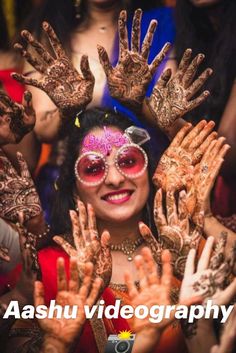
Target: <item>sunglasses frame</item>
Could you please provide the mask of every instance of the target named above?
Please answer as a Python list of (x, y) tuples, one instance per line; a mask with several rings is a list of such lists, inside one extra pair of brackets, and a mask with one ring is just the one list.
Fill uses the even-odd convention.
[[(122, 146), (117, 150), (114, 163), (108, 163), (106, 158), (102, 153), (94, 151), (89, 151), (82, 153), (82, 155), (76, 160), (74, 169), (76, 178), (83, 184), (89, 186), (96, 186), (102, 183), (106, 178), (108, 174), (109, 166), (115, 165), (119, 173), (129, 179), (134, 179), (142, 175), (146, 169), (148, 165), (148, 158), (146, 152), (138, 145), (134, 143), (127, 143)], [(78, 172), (78, 168), (77, 167), (82, 158), (86, 156), (92, 154), (98, 156), (104, 161), (105, 169), (103, 177), (98, 181), (96, 182), (87, 182), (83, 180), (80, 176)], [(124, 149), (128, 147), (134, 147), (142, 152), (142, 153), (144, 157), (144, 165), (142, 169), (142, 170), (137, 173), (134, 173), (132, 177), (130, 175), (123, 172), (118, 163), (118, 158), (120, 152)]]

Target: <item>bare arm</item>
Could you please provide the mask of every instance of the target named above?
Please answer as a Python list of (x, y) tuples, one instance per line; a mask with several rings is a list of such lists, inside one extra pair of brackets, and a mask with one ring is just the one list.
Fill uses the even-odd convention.
[(219, 135), (223, 135), (226, 139), (227, 143), (230, 144), (231, 148), (225, 159), (225, 163), (223, 165), (221, 173), (228, 181), (234, 183), (236, 175), (236, 82), (234, 82), (231, 91), (229, 98), (227, 103), (218, 129)]
[(226, 249), (227, 251), (232, 248), (236, 240), (236, 235), (234, 232), (227, 228), (218, 221), (213, 215), (210, 215), (205, 217), (204, 228), (204, 233), (205, 233), (207, 237), (212, 236), (214, 237), (216, 241), (219, 240), (220, 236), (223, 234), (227, 234), (227, 242)]

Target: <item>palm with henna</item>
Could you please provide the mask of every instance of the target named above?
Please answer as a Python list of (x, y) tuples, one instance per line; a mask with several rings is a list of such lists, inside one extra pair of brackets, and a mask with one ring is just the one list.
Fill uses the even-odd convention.
[(190, 181), (192, 181), (193, 175), (193, 170), (195, 165), (200, 162), (202, 157), (212, 141), (216, 139), (217, 133), (212, 131), (215, 124), (211, 120), (208, 124), (205, 120), (201, 120), (194, 128), (190, 123), (185, 124), (181, 130), (177, 134), (167, 149), (162, 156), (155, 171), (153, 178), (153, 181), (156, 186), (161, 188), (165, 191), (173, 189), (178, 190), (186, 188)]
[(202, 87), (212, 73), (212, 70), (208, 67), (195, 81), (194, 78), (199, 66), (204, 59), (204, 54), (199, 54), (191, 61), (192, 49), (186, 49), (176, 72), (171, 78), (171, 70), (169, 69), (165, 70), (157, 82), (150, 97), (145, 100), (153, 118), (161, 129), (168, 132), (176, 120), (180, 118), (188, 112), (200, 105), (209, 95), (209, 91), (204, 91), (201, 95), (194, 99), (192, 99)]
[(232, 275), (236, 258), (236, 247), (233, 248), (228, 256), (225, 255), (226, 235), (222, 235), (219, 241), (216, 242), (214, 252), (213, 250), (214, 240), (213, 236), (208, 238), (200, 258), (197, 265), (197, 269), (195, 271), (195, 263), (196, 251), (195, 249), (191, 249), (188, 256), (186, 264), (185, 271), (180, 293), (180, 300), (183, 300), (190, 295), (201, 295), (205, 300), (212, 299), (216, 305), (228, 304), (235, 294), (236, 288), (236, 278), (230, 284), (230, 276)]
[(61, 237), (56, 235), (53, 239), (66, 251), (68, 255), (77, 259), (80, 276), (82, 279), (84, 276), (84, 267), (86, 262), (92, 262), (94, 266), (93, 277), (94, 278), (100, 277), (103, 281), (103, 285), (101, 287), (101, 293), (109, 285), (112, 271), (112, 260), (109, 245), (110, 236), (108, 231), (104, 231), (99, 238), (96, 223), (96, 219), (94, 211), (91, 205), (88, 203), (87, 209), (81, 201), (78, 201), (78, 214), (74, 211), (70, 211), (70, 215), (73, 229), (73, 236), (75, 247), (72, 246)]
[(110, 62), (106, 51), (102, 46), (98, 45), (98, 52), (101, 64), (107, 77), (108, 85), (111, 96), (119, 100), (123, 104), (137, 112), (141, 111), (147, 88), (152, 79), (155, 72), (169, 50), (170, 48), (170, 43), (166, 44), (150, 65), (148, 64), (148, 60), (150, 49), (157, 24), (156, 20), (152, 20), (150, 24), (140, 50), (140, 38), (142, 11), (141, 9), (137, 9), (134, 14), (131, 38), (131, 48), (129, 49), (128, 35), (126, 21), (127, 23), (127, 14), (125, 10), (121, 11), (118, 22), (119, 42), (119, 57), (117, 65), (113, 68)]
[[(68, 118), (68, 115), (74, 115), (87, 106), (92, 99), (93, 91), (95, 80), (93, 75), (90, 70), (87, 56), (83, 54), (80, 66), (81, 74), (76, 71), (61, 45), (52, 27), (47, 22), (43, 22), (43, 29), (48, 38), (55, 55), (54, 57), (33, 37), (31, 33), (26, 30), (21, 32), (21, 36), (26, 42), (29, 49), (25, 49), (21, 44), (17, 43), (15, 44), (15, 48), (19, 50), (29, 63), (41, 74), (41, 78), (37, 80), (17, 73), (12, 74), (13, 78), (22, 83), (27, 85), (31, 85), (44, 91), (51, 99), (60, 110), (62, 118)], [(36, 54), (31, 53), (33, 48), (33, 50)]]
[(156, 194), (154, 202), (154, 220), (160, 236), (160, 240), (162, 248), (170, 250), (172, 257), (172, 262), (174, 274), (178, 277), (182, 278), (188, 253), (191, 248), (197, 249), (202, 236), (203, 222), (203, 215), (198, 215), (199, 219), (201, 219), (201, 225), (190, 227), (190, 221), (188, 216), (186, 192), (183, 190), (179, 193), (178, 204), (175, 199), (175, 191), (168, 191), (166, 195), (166, 212), (164, 211), (163, 204), (163, 196), (162, 189), (159, 189)]
[(19, 143), (26, 134), (33, 130), (35, 123), (36, 119), (36, 115), (32, 105), (32, 96), (29, 91), (25, 91), (22, 104), (19, 104), (13, 101), (4, 91), (0, 90), (0, 147), (10, 143)]
[[(152, 257), (151, 250), (145, 247), (141, 251), (141, 255), (135, 256), (135, 264), (137, 268), (140, 282), (140, 289), (137, 289), (128, 272), (125, 273), (125, 279), (128, 289), (128, 293), (131, 300), (131, 305), (135, 308), (140, 305), (144, 305), (150, 308), (155, 305), (161, 305), (166, 306), (171, 305), (170, 292), (171, 294), (172, 271), (171, 260), (171, 256), (168, 250), (164, 250), (162, 253), (162, 275), (160, 276), (157, 271), (157, 265)], [(165, 318), (159, 322), (151, 322), (149, 315), (145, 318), (140, 319), (135, 316), (132, 324), (132, 328), (137, 334), (132, 352), (137, 353), (141, 352), (144, 353), (153, 352), (153, 349), (159, 341), (161, 332), (175, 320), (174, 313), (173, 311), (169, 318)], [(181, 305), (190, 305), (200, 301), (201, 298), (196, 296), (191, 298), (190, 295), (185, 301), (178, 303)]]
[[(64, 260), (63, 258), (58, 258), (57, 263), (57, 287), (56, 304), (60, 305), (63, 310), (66, 305), (72, 307), (77, 305), (77, 314), (75, 318), (68, 318), (62, 317), (58, 318), (55, 316), (52, 318), (44, 318), (39, 320), (39, 324), (45, 333), (43, 345), (41, 352), (43, 353), (52, 352), (64, 353), (68, 352), (75, 339), (79, 336), (86, 319), (84, 309), (84, 305), (92, 306), (97, 299), (102, 280), (98, 278), (92, 283), (93, 263), (85, 263), (84, 268), (84, 276), (83, 280), (79, 285), (79, 275), (76, 258), (70, 258), (70, 277), (68, 282), (66, 276)], [(34, 300), (35, 308), (39, 305), (45, 305), (44, 296), (44, 287), (42, 282), (36, 281), (35, 283)]]

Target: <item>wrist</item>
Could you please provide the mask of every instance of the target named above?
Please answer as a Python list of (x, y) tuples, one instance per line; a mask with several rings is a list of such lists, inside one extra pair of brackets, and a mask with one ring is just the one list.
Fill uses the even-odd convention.
[(60, 340), (54, 336), (46, 334), (45, 333), (42, 349), (42, 353), (65, 353), (69, 352), (70, 346), (69, 344)]
[(46, 223), (43, 212), (40, 213), (40, 214), (32, 218), (26, 222), (25, 221), (25, 226), (28, 232), (29, 232), (35, 235), (38, 239), (45, 238), (49, 235), (50, 231), (50, 226)]

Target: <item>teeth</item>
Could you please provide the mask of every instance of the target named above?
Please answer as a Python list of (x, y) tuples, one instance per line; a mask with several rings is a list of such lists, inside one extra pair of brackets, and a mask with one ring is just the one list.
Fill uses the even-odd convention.
[(108, 196), (107, 199), (107, 200), (111, 200), (111, 201), (115, 200), (119, 200), (124, 198), (130, 195), (129, 194), (128, 192), (124, 193), (118, 194)]

